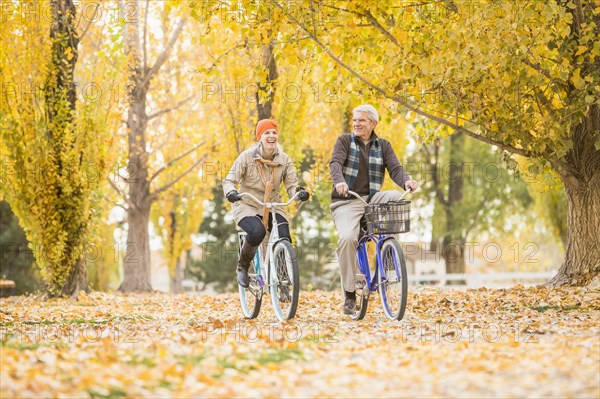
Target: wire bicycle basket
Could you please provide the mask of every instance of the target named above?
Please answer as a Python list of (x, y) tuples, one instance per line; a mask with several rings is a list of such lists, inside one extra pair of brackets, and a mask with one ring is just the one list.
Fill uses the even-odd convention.
[(410, 211), (411, 201), (394, 201), (386, 203), (376, 203), (365, 205), (365, 217), (369, 234), (390, 234), (405, 233), (410, 231)]

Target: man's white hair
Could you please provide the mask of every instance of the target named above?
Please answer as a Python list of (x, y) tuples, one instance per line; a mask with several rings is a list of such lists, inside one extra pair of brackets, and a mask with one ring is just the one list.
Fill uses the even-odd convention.
[(372, 121), (379, 121), (379, 116), (377, 111), (372, 105), (366, 104), (362, 104), (364, 105), (360, 105), (353, 109), (353, 113), (360, 112), (365, 112)]

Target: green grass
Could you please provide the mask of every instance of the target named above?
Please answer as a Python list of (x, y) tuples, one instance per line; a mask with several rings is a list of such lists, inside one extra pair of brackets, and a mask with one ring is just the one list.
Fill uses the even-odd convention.
[(136, 354), (132, 354), (131, 359), (125, 362), (129, 365), (143, 365), (147, 367), (156, 367), (156, 364), (157, 365), (155, 360), (148, 357), (142, 356)]
[(538, 306), (536, 307), (530, 306), (530, 308), (537, 311), (541, 313), (545, 312), (549, 310), (565, 311), (576, 310), (582, 309), (580, 305), (576, 305), (561, 307), (557, 305), (546, 305), (542, 306)]
[(6, 341), (2, 341), (1, 343), (0, 341), (0, 347), (11, 348), (9, 349), (20, 350), (36, 350), (40, 347), (39, 343), (33, 342), (29, 343), (11, 342)]
[(256, 359), (259, 364), (264, 365), (270, 363), (280, 363), (292, 359), (302, 359), (302, 352), (298, 349), (281, 349), (283, 350), (269, 351), (262, 354)]
[(69, 346), (65, 343), (60, 342), (50, 343), (43, 343), (41, 344), (37, 342), (24, 342), (4, 341), (0, 341), (0, 347), (8, 348), (21, 351), (30, 350), (36, 350), (41, 347), (47, 347), (58, 348), (63, 349)]
[(165, 380), (161, 380), (158, 385), (159, 388), (170, 389), (174, 386), (173, 385), (171, 382)]
[(105, 319), (84, 319), (80, 318), (56, 320), (27, 320), (20, 322), (6, 322), (0, 323), (0, 327), (7, 327), (21, 324), (30, 325), (47, 325), (70, 324), (76, 324), (80, 325), (85, 324), (107, 324), (111, 322), (128, 321), (151, 321), (155, 319), (149, 315), (136, 315), (134, 316), (115, 316)]
[(108, 394), (105, 395), (93, 390), (89, 390), (87, 391), (91, 398), (96, 399), (111, 399), (122, 398), (126, 396), (126, 392), (119, 388), (111, 388)]
[(206, 355), (204, 354), (195, 354), (191, 355), (176, 355), (175, 358), (178, 359), (178, 363), (179, 363), (183, 365), (190, 365), (194, 366), (199, 365), (205, 358), (206, 360)]

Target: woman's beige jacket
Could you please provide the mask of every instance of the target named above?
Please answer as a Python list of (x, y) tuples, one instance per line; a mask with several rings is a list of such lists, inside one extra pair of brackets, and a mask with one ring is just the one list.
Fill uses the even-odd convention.
[[(223, 182), (223, 191), (225, 195), (232, 190), (237, 190), (241, 193), (250, 193), (264, 202), (265, 186), (256, 168), (263, 168), (265, 178), (271, 180), (271, 169), (275, 175), (270, 202), (283, 202), (278, 190), (283, 182), (290, 198), (295, 194), (299, 182), (293, 163), (288, 155), (284, 152), (279, 144), (275, 151), (273, 161), (276, 165), (271, 167), (262, 164), (255, 160), (262, 159), (262, 145), (258, 143), (239, 155)], [(245, 217), (263, 215), (263, 208), (251, 199), (244, 198), (232, 205), (234, 218), (237, 225)], [(290, 220), (282, 208), (278, 208), (277, 213)]]

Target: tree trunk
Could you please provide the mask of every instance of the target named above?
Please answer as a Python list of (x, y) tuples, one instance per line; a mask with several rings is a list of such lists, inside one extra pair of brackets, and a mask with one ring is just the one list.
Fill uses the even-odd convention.
[[(151, 81), (167, 59), (184, 26), (185, 18), (180, 20), (162, 52), (158, 56), (153, 65), (149, 67), (146, 49), (146, 38), (144, 34), (144, 46), (140, 42), (139, 18), (136, 18), (126, 25), (124, 31), (125, 53), (130, 59), (128, 90), (128, 98), (130, 105), (128, 112), (127, 126), (128, 130), (128, 175), (125, 180), (129, 187), (129, 195), (125, 196), (125, 201), (128, 206), (128, 240), (124, 265), (124, 279), (118, 291), (126, 292), (151, 290), (151, 270), (148, 229), (151, 205), (159, 198), (160, 193), (176, 183), (181, 176), (160, 188), (151, 191), (150, 187), (152, 179), (156, 178), (158, 172), (149, 178), (147, 139), (146, 133), (149, 117), (146, 112), (146, 104)], [(120, 0), (121, 12), (124, 8), (126, 1)], [(135, 4), (139, 6), (137, 0)]]
[[(456, 133), (450, 137), (450, 161), (449, 170), (448, 199), (446, 208), (446, 233), (443, 240), (444, 246), (442, 253), (446, 263), (446, 273), (465, 273), (464, 245), (465, 239), (463, 231), (465, 223), (460, 214), (460, 207), (463, 199), (464, 171), (463, 151), (465, 144), (465, 136), (461, 133)], [(447, 285), (465, 285), (464, 279), (457, 281), (449, 281)]]
[(70, 275), (69, 275), (67, 283), (63, 289), (62, 294), (67, 295), (74, 297), (81, 291), (89, 292), (89, 287), (87, 281), (87, 271), (86, 262), (84, 258), (80, 258), (76, 263)]
[(176, 210), (179, 202), (179, 197), (176, 193), (173, 199), (173, 210), (169, 213), (170, 223), (170, 230), (169, 243), (166, 243), (167, 247), (168, 266), (170, 279), (170, 292), (176, 294), (182, 291), (183, 271), (181, 257), (177, 257), (173, 270), (171, 267), (174, 256), (176, 235), (179, 228), (177, 214)]
[[(52, 0), (50, 4), (52, 18), (50, 28), (50, 37), (52, 41), (52, 60), (45, 88), (45, 108), (49, 126), (49, 138), (53, 143), (59, 173), (70, 173), (63, 171), (63, 164), (61, 156), (64, 144), (73, 145), (64, 140), (65, 131), (72, 128), (70, 124), (74, 123), (76, 107), (76, 87), (74, 83), (74, 71), (78, 56), (78, 50), (79, 38), (77, 34), (75, 21), (76, 13), (76, 8), (72, 0)], [(71, 265), (66, 284), (62, 287), (55, 287), (58, 289), (50, 295), (76, 295), (82, 290), (88, 291), (85, 259), (81, 258)], [(81, 237), (80, 231), (82, 227), (80, 221), (64, 220), (64, 224), (70, 227), (68, 244), (70, 249), (80, 245)], [(62, 187), (56, 187), (58, 197), (62, 197), (68, 203), (64, 206), (79, 206), (72, 203), (74, 193), (64, 193)], [(68, 113), (64, 108), (65, 100), (68, 107)]]
[(348, 103), (343, 107), (342, 112), (342, 121), (341, 125), (342, 129), (341, 132), (344, 133), (352, 132), (353, 130), (353, 106), (352, 104), (349, 100)]
[[(273, 48), (273, 44), (269, 43), (268, 45), (263, 46), (261, 58), (261, 63), (268, 71), (267, 77), (265, 83), (258, 82), (259, 89), (256, 93), (258, 120), (267, 119), (272, 118), (272, 109), (274, 101), (275, 91), (274, 83), (278, 76)], [(266, 99), (261, 99), (261, 92), (264, 93), (262, 96), (266, 95)]]
[(180, 256), (177, 260), (175, 267), (174, 273), (171, 277), (170, 285), (170, 289), (171, 293), (175, 294), (183, 292), (184, 267), (185, 262), (184, 264)]
[(125, 34), (126, 54), (132, 57), (129, 75), (129, 89), (128, 96), (130, 100), (127, 123), (128, 133), (128, 172), (127, 181), (129, 190), (127, 215), (128, 231), (124, 264), (124, 278), (118, 290), (122, 292), (151, 291), (151, 264), (148, 229), (152, 199), (150, 191), (148, 164), (148, 153), (146, 147), (146, 131), (148, 120), (146, 109), (147, 94), (149, 89), (149, 81), (146, 67), (142, 64), (139, 31), (139, 23), (136, 19), (126, 27)]
[(67, 120), (58, 120), (59, 128), (64, 128), (67, 123), (72, 121), (76, 107), (76, 87), (73, 81), (74, 70), (78, 57), (78, 50), (79, 38), (76, 31), (75, 21), (76, 9), (72, 0), (51, 0), (51, 15), (50, 36), (52, 43), (52, 62), (45, 88), (46, 111), (51, 128), (55, 128), (54, 123), (59, 115), (62, 106), (61, 101), (66, 100), (72, 113), (67, 116)]
[(556, 276), (549, 283), (554, 286), (563, 285), (585, 285), (599, 278), (600, 270), (600, 151), (595, 149), (595, 144), (600, 138), (600, 106), (592, 105), (580, 124), (574, 128), (573, 147), (561, 161), (553, 164), (563, 180), (567, 199), (567, 216), (568, 234), (565, 252), (565, 259)]
[[(465, 273), (464, 245), (464, 240), (452, 240), (452, 238), (447, 236), (443, 243), (444, 246), (442, 252), (442, 256), (444, 257), (446, 264), (446, 273)], [(448, 284), (458, 284), (460, 283), (454, 282), (448, 282)]]
[(128, 121), (129, 135), (129, 163), (128, 167), (130, 171), (128, 178), (129, 187), (128, 228), (126, 251), (124, 262), (124, 280), (118, 289), (122, 292), (145, 291), (152, 290), (151, 283), (151, 264), (148, 229), (152, 199), (150, 192), (150, 183), (148, 177), (148, 172), (145, 130), (147, 122), (147, 116), (145, 110), (147, 87), (136, 86), (133, 94), (135, 101), (130, 108)]
[(551, 281), (551, 285), (585, 285), (600, 273), (600, 236), (599, 232), (600, 222), (600, 215), (598, 211), (600, 207), (600, 188), (597, 184), (595, 187), (578, 188), (565, 184), (567, 198), (569, 234), (565, 252), (565, 259), (557, 274)]
[(149, 244), (148, 224), (150, 213), (150, 204), (148, 203), (138, 209), (128, 208), (128, 229), (126, 251), (124, 262), (124, 277), (118, 291), (123, 292), (128, 292), (151, 291), (151, 262)]

